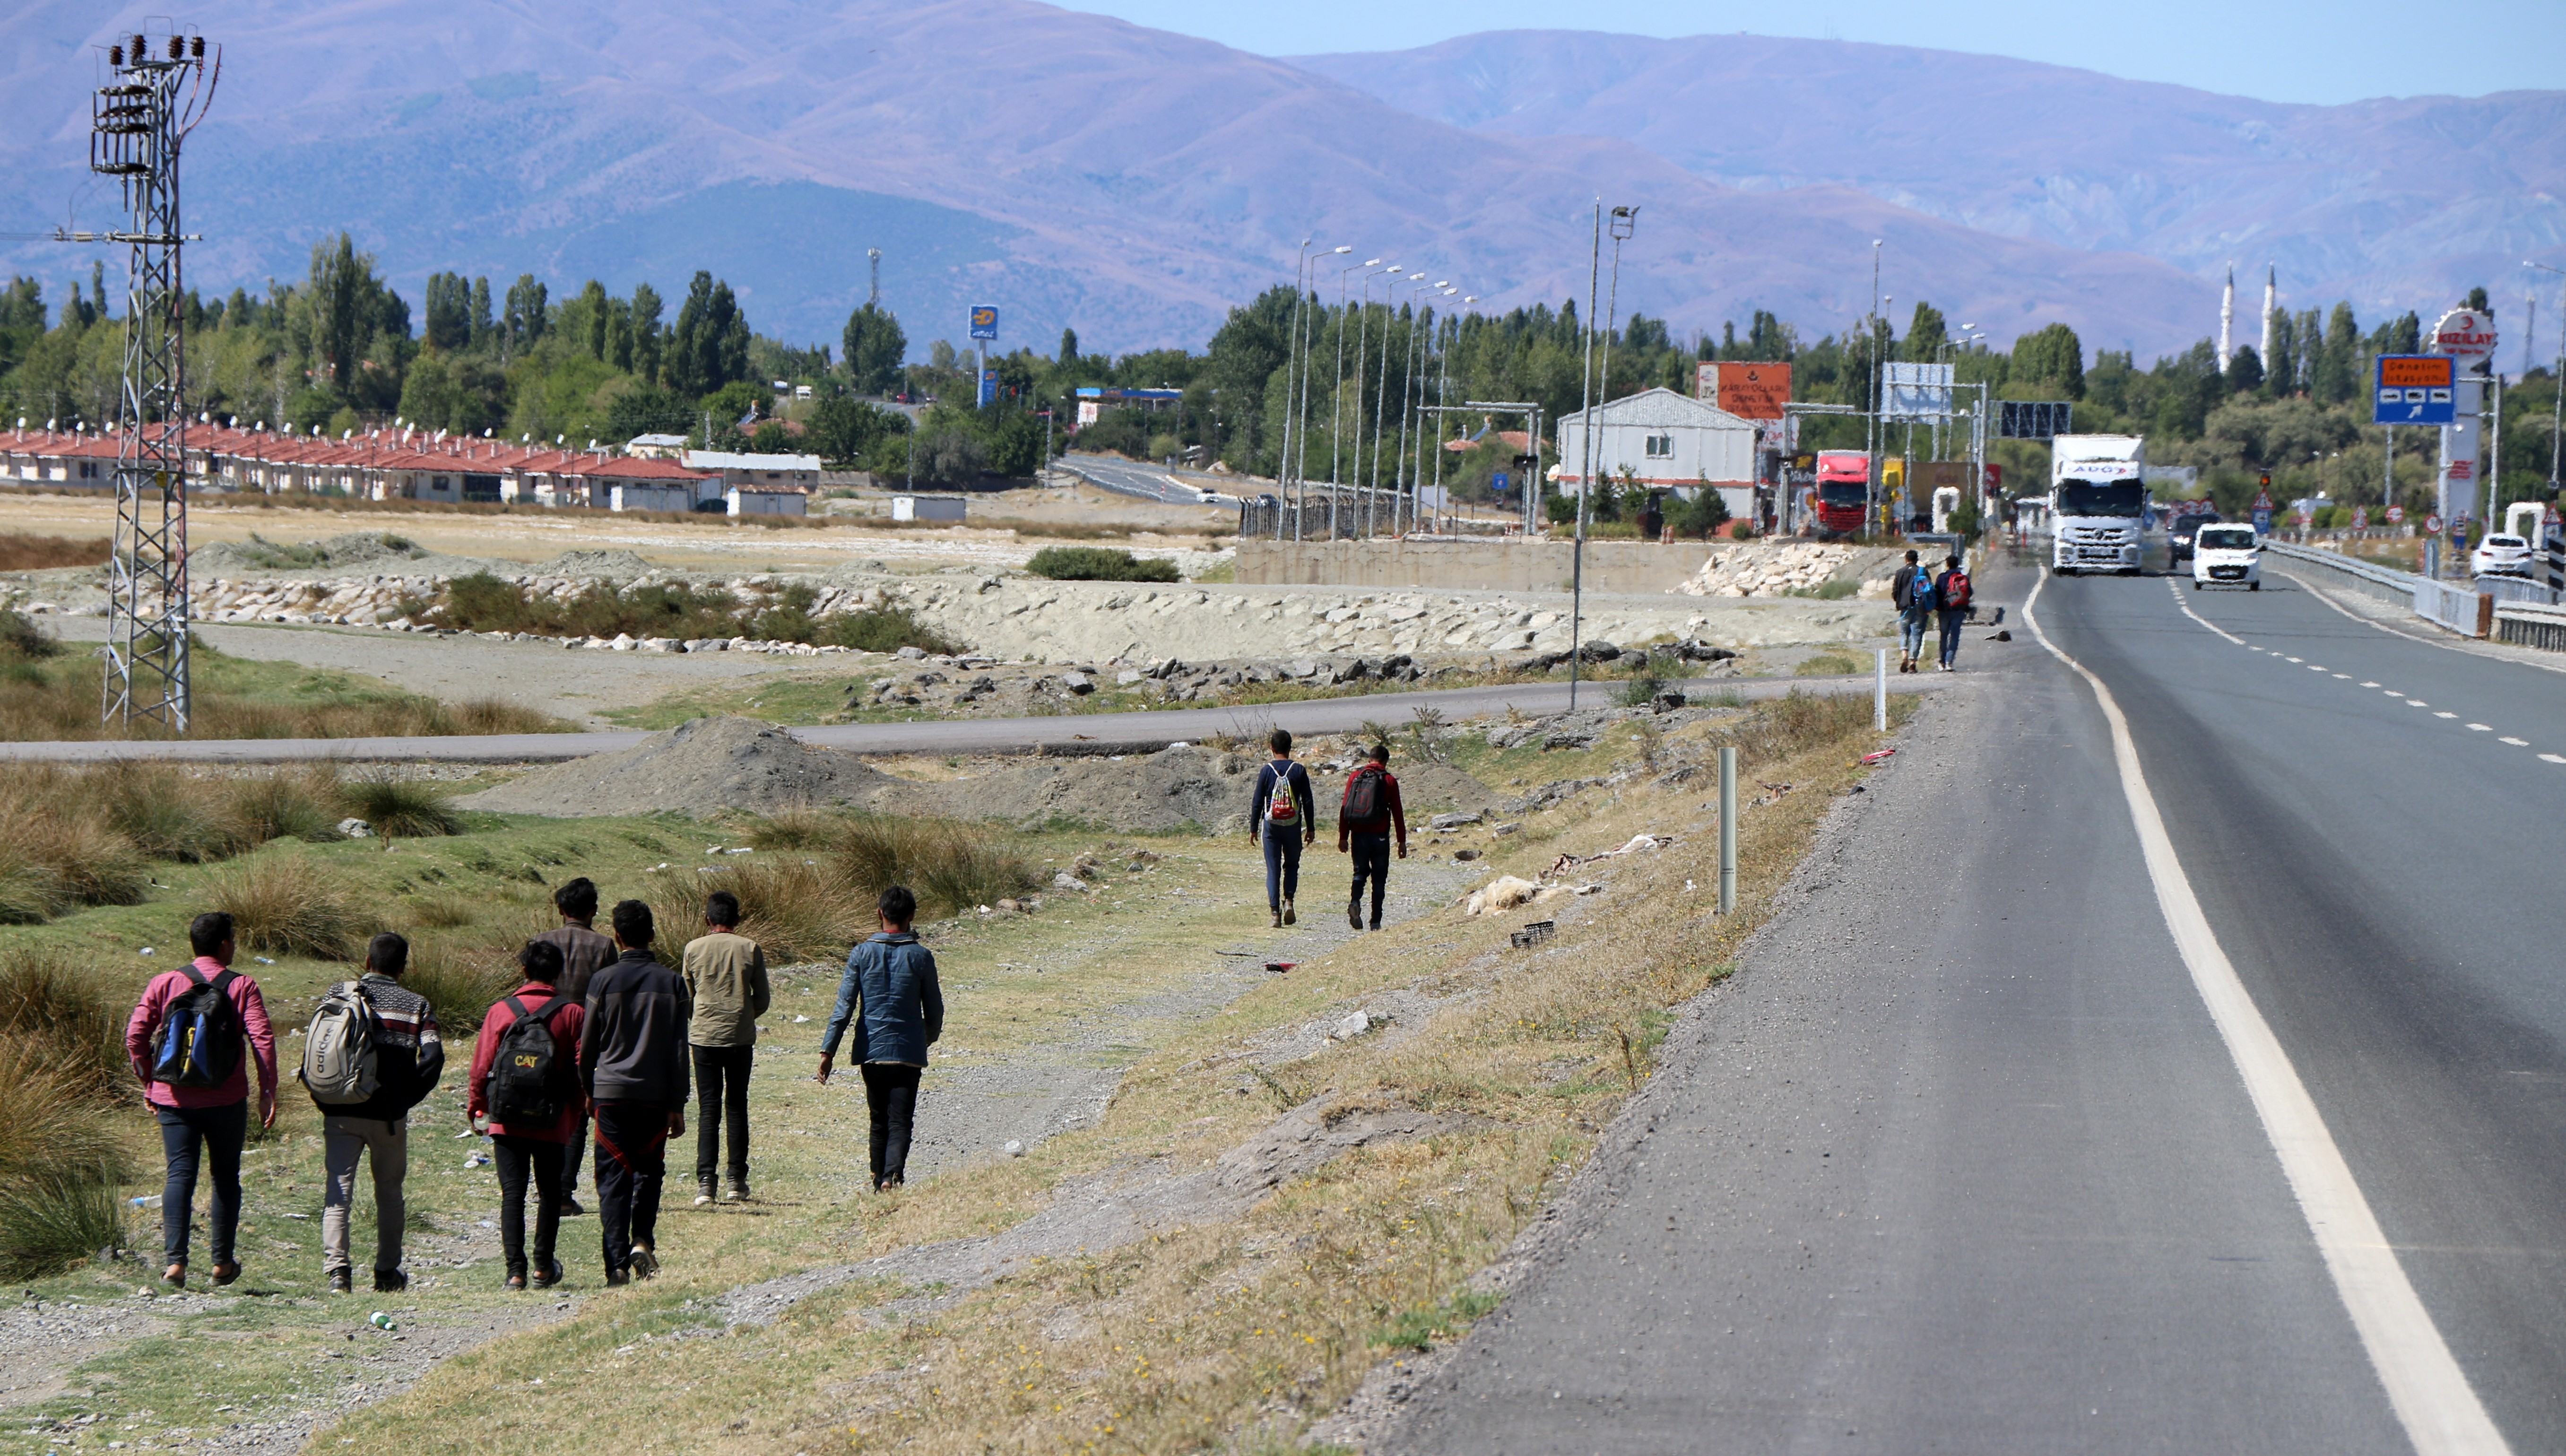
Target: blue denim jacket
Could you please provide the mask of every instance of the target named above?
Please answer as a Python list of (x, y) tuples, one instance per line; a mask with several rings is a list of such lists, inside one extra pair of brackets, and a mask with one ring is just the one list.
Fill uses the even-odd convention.
[(880, 1061), (925, 1067), (928, 1047), (940, 1037), (943, 1009), (934, 960), (913, 932), (880, 932), (852, 947), (834, 1012), (826, 1029), (822, 1052), (834, 1055), (851, 1024), (856, 1029), (848, 1060), (854, 1065)]

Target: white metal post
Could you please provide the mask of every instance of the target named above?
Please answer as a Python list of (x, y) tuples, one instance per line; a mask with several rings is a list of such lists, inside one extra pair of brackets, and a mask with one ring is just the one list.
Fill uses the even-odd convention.
[(1887, 695), (1888, 665), (1889, 652), (1887, 648), (1878, 648), (1876, 653), (1875, 710), (1875, 726), (1877, 731), (1884, 731), (1888, 728)]
[(1737, 798), (1736, 747), (1723, 745), (1717, 751), (1718, 794), (1718, 910), (1723, 916), (1734, 912), (1737, 866)]

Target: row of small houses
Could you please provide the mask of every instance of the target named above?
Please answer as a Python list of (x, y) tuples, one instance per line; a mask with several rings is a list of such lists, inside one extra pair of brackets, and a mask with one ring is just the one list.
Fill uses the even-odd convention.
[[(198, 423), (184, 434), (190, 490), (340, 495), (378, 500), (508, 503), (617, 511), (724, 512), (728, 515), (807, 515), (809, 493), (819, 483), (821, 463), (817, 456), (737, 453), (673, 449), (653, 435), (633, 442), (643, 452), (573, 450), (480, 437), (441, 437), (412, 432), (333, 439)], [(0, 432), (0, 482), (113, 489), (120, 444), (115, 435), (20, 428)]]

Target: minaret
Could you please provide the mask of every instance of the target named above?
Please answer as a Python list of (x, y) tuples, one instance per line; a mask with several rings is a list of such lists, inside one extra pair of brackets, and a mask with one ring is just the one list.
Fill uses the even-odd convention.
[(2271, 357), (2273, 345), (2273, 318), (2277, 305), (2276, 268), (2267, 263), (2267, 278), (2263, 301), (2259, 354), (2259, 362), (2268, 375), (2271, 366)]
[(2219, 368), (2222, 374), (2226, 372), (2232, 354), (2232, 329), (2235, 292), (2232, 263), (2228, 268), (2222, 299), (2218, 348)]

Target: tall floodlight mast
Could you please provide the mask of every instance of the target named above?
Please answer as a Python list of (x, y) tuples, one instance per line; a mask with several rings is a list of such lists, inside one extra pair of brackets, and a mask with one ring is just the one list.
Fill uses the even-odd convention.
[(141, 719), (184, 733), (190, 716), (182, 313), (179, 157), (181, 141), (206, 111), (219, 77), (219, 51), (210, 65), (202, 36), (134, 34), (109, 49), (110, 81), (95, 93), (91, 158), (92, 171), (119, 179), (129, 218), (129, 230), (100, 234), (97, 240), (129, 244), (129, 283), (118, 420), (118, 517), (110, 575), (109, 630), (102, 701), (103, 720), (117, 724)]
[(870, 268), (870, 284), (868, 300), (868, 307), (878, 309), (880, 302), (880, 265), (883, 255), (882, 249), (872, 247), (868, 252)]

